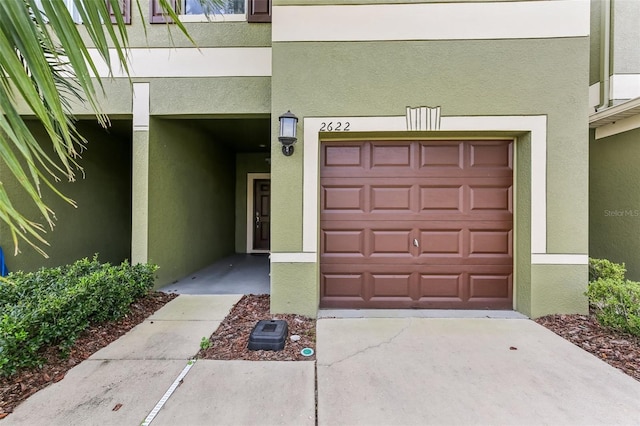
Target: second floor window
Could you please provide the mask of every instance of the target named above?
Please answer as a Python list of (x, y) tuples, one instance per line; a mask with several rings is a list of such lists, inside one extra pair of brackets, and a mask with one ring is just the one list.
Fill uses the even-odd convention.
[(181, 14), (190, 15), (201, 15), (205, 14), (216, 15), (245, 15), (245, 0), (222, 0), (219, 4), (203, 5), (201, 1), (197, 0), (183, 0), (182, 10)]

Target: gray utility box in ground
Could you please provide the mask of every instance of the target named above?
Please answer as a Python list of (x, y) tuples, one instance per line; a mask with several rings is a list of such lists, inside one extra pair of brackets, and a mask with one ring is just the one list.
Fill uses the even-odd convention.
[(272, 350), (276, 351), (284, 349), (285, 341), (288, 334), (288, 325), (286, 321), (282, 320), (261, 320), (256, 325), (252, 331), (249, 338), (248, 349), (253, 350)]

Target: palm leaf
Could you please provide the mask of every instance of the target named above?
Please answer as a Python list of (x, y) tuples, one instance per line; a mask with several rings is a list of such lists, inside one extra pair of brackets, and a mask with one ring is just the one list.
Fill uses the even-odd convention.
[[(73, 102), (87, 103), (93, 111), (99, 123), (105, 127), (109, 124), (108, 117), (101, 110), (97, 90), (104, 91), (96, 66), (83, 39), (64, 2), (57, 0), (0, 0), (0, 107), (0, 162), (16, 179), (23, 193), (16, 196), (27, 197), (50, 229), (54, 227), (55, 215), (42, 199), (41, 185), (48, 187), (58, 196), (70, 204), (76, 205), (56, 188), (55, 183), (63, 179), (74, 181), (76, 172), (81, 170), (78, 160), (86, 142), (77, 130), (71, 111)], [(127, 28), (121, 14), (121, 0), (73, 0), (93, 47), (111, 71), (116, 65), (129, 74), (127, 51), (128, 43)], [(0, 181), (0, 220), (7, 224), (15, 247), (15, 254), (19, 253), (19, 241), (24, 241), (45, 256), (42, 246), (47, 244), (44, 235), (46, 228), (40, 223), (29, 219), (15, 207), (10, 196)], [(50, 141), (52, 154), (48, 153), (33, 135), (17, 108), (17, 99), (23, 101), (44, 129)], [(168, 0), (159, 0), (160, 5), (179, 30), (193, 42)], [(112, 26), (109, 8), (114, 11), (116, 22)], [(219, 0), (199, 0), (204, 3), (219, 3)], [(143, 17), (139, 1), (135, 1)]]

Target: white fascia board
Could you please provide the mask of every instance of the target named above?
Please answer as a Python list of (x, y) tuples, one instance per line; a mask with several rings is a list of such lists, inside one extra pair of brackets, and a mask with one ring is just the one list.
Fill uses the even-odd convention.
[(618, 134), (628, 131), (640, 128), (640, 114), (625, 118), (618, 121), (599, 127), (595, 128), (595, 138), (596, 140), (604, 138)]
[(273, 251), (270, 255), (270, 263), (317, 263), (317, 253), (298, 252), (284, 253), (273, 253)]
[(589, 262), (587, 254), (532, 254), (531, 259), (531, 264), (558, 265), (587, 265)]
[[(157, 48), (150, 49), (142, 48), (133, 48), (127, 51), (129, 60), (130, 76), (136, 78), (189, 77), (263, 76), (271, 76), (271, 47), (243, 47), (239, 48)], [(90, 54), (96, 65), (100, 77), (110, 77), (109, 71), (106, 64), (99, 55), (96, 49), (89, 49)], [(113, 77), (127, 77), (126, 73), (116, 65), (113, 70)], [(110, 56), (112, 64), (118, 64), (119, 62), (114, 50), (110, 48)]]
[(141, 83), (133, 83), (132, 112), (133, 110), (133, 131), (149, 131), (150, 115), (150, 85), (147, 81)]
[(297, 41), (370, 41), (403, 40), (523, 39), (534, 38), (587, 37), (590, 32), (590, 2), (585, 0), (541, 0), (535, 1), (493, 2), (420, 3), (412, 4), (328, 5), (298, 6), (273, 6), (272, 40), (276, 42)]

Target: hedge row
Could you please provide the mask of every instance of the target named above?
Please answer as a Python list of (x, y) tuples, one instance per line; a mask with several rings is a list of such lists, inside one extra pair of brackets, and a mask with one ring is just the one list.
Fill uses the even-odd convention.
[(590, 259), (590, 280), (587, 294), (590, 305), (594, 311), (599, 323), (606, 327), (640, 336), (640, 283), (625, 279), (626, 270), (625, 265), (611, 262), (605, 259)]
[(102, 264), (95, 257), (91, 260), (85, 258), (70, 265), (54, 268), (44, 268), (36, 272), (28, 273), (19, 272), (11, 274), (0, 282), (0, 375), (11, 375), (20, 368), (38, 366), (41, 362), (40, 353), (43, 348), (56, 344), (63, 352), (68, 350), (81, 332), (91, 324), (118, 319), (128, 312), (132, 302), (144, 295), (152, 288), (157, 267), (149, 264), (131, 265), (125, 262), (118, 266)]

